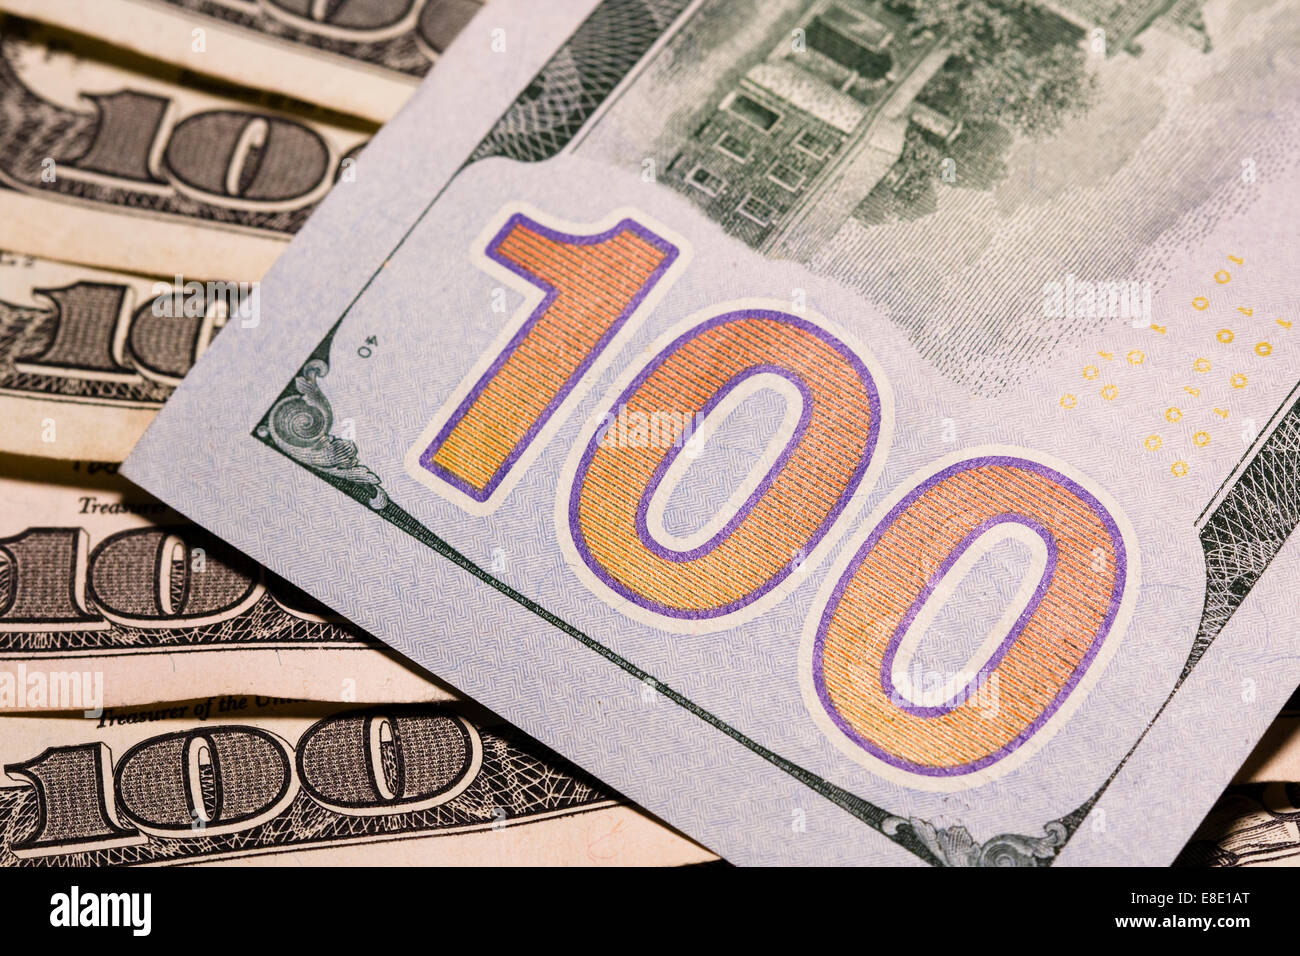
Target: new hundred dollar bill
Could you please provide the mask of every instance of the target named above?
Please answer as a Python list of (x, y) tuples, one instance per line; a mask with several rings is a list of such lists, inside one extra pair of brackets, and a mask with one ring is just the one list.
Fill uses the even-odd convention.
[(483, 5), (481, 0), (353, 0), (342, 3), (319, 3), (308, 0), (0, 0), (0, 9), (56, 24), (176, 65), (258, 89), (273, 91), (382, 123), (401, 106), (458, 33)]
[(591, 777), (513, 729), (485, 717), (478, 709), (444, 704), (355, 708), (308, 705), (262, 697), (224, 696), (105, 713), (93, 719), (66, 716), (6, 717), (0, 758), (6, 777), (0, 785), (0, 866), (68, 865), (75, 866), (192, 864), (321, 865), (672, 865), (708, 861), (712, 855), (621, 801)]
[(6, 503), (0, 526), (0, 711), (96, 710), (212, 694), (257, 694), (340, 702), (448, 700), (450, 692), (382, 645), (272, 573), (261, 568), (114, 474), (117, 466), (0, 456), (0, 499)]
[[(410, 159), (433, 148), (426, 115), (476, 115), (474, 93), (498, 82), (489, 57), (471, 61), (395, 119), (366, 155), (396, 173), (325, 201), (262, 287), (263, 323), (223, 334), (177, 391), (124, 467), (129, 477), (723, 855), (740, 862), (1027, 865), (1170, 862), (1300, 678), (1293, 530), (1300, 516), (1295, 285), (1299, 19), (1291, 3), (944, 3), (867, 0), (610, 0), (547, 10), (568, 36), (461, 163), (421, 169)], [(492, 16), (509, 33), (538, 18), (529, 5), (498, 2)], [(336, 239), (364, 227), (367, 247)]]

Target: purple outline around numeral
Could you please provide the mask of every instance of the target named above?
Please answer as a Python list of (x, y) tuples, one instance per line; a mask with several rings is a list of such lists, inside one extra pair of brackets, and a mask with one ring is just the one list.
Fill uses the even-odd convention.
[(973, 529), (957, 544), (926, 583), (905, 614), (886, 648), (882, 663), (880, 676), (882, 689), (892, 700), (898, 691), (892, 680), (893, 663), (907, 630), (936, 587), (945, 577), (961, 556), (986, 532), (1001, 524), (1014, 523), (1028, 528), (1038, 534), (1047, 547), (1047, 562), (1035, 591), (1027, 605), (996, 649), (973, 679), (944, 704), (935, 706), (921, 706), (904, 702), (897, 704), (901, 709), (916, 716), (931, 717), (949, 713), (959, 705), (966, 690), (995, 671), (1004, 656), (1017, 639), (1045, 596), (1056, 569), (1058, 549), (1055, 540), (1043, 525), (1023, 515), (1007, 513), (989, 518)]
[[(714, 316), (683, 333), (651, 360), (614, 402), (613, 409), (625, 406), (629, 397), (688, 340), (726, 322), (754, 318), (784, 322), (815, 335), (845, 357), (858, 374), (868, 394), (870, 419), (865, 451), (847, 486), (805, 547), (810, 553), (829, 531), (860, 485), (873, 458), (880, 427), (880, 399), (873, 377), (856, 352), (821, 327), (787, 313), (764, 309), (743, 309)], [(811, 391), (788, 370), (761, 362), (738, 373), (726, 382), (705, 406), (705, 414), (744, 378), (764, 372), (780, 374), (796, 384), (805, 400), (798, 429), (761, 484), (724, 528), (705, 545), (688, 552), (670, 551), (652, 542), (643, 517), (650, 498), (678, 449), (673, 450), (657, 468), (640, 499), (636, 521), (638, 536), (657, 556), (680, 563), (697, 558), (733, 533), (777, 476), (802, 437), (812, 410)], [(600, 432), (595, 433), (578, 465), (571, 488), (569, 510), (570, 532), (577, 551), (591, 572), (619, 595), (646, 609), (674, 618), (697, 620), (716, 618), (749, 605), (779, 585), (793, 572), (792, 563), (746, 596), (719, 608), (707, 610), (683, 610), (645, 599), (608, 574), (586, 547), (578, 519), (581, 488), (598, 447)]]
[[(821, 616), (812, 651), (812, 672), (816, 692), (826, 713), (849, 739), (883, 762), (921, 775), (950, 777), (971, 773), (1004, 759), (1037, 733), (1063, 704), (1082, 679), (1108, 637), (1118, 612), (1127, 579), (1127, 561), (1123, 538), (1112, 515), (1091, 493), (1069, 478), (1035, 461), (1009, 456), (990, 456), (961, 461), (936, 473), (906, 495), (876, 526), (843, 572)], [(847, 723), (830, 700), (824, 681), (824, 643), (830, 620), (841, 603), (846, 589), (868, 554), (897, 519), (919, 496), (954, 474), (984, 466), (1002, 466), (1022, 468), (1044, 476), (1066, 488), (1089, 507), (1109, 532), (1116, 557), (1115, 581), (1106, 615), (1087, 651), (1060, 692), (1028, 727), (996, 752), (961, 767), (927, 767), (891, 755), (862, 736)], [(960, 543), (930, 578), (891, 638), (880, 673), (882, 689), (888, 694), (887, 679), (894, 654), (910, 622), (960, 554), (992, 526), (1011, 520), (1026, 525), (1043, 536), (1049, 547), (1049, 561), (1034, 595), (993, 656), (982, 667), (971, 683), (988, 680), (1043, 599), (1056, 570), (1057, 549), (1054, 540), (1049, 542), (1046, 528), (1026, 516), (1007, 513), (986, 520)], [(899, 705), (902, 710), (922, 716), (937, 716), (951, 710), (952, 701), (942, 707), (930, 708)]]
[[(543, 427), (658, 283), (680, 254), (679, 248), (631, 218), (625, 218), (607, 231), (591, 236), (573, 235), (550, 229), (522, 213), (514, 213), (486, 247), (485, 254), (492, 260), (545, 292), (544, 298), (481, 377), (419, 458), (420, 466), (481, 503), (488, 500)], [(559, 290), (500, 253), (500, 246), (514, 229), (520, 226), (565, 245), (594, 245), (608, 240), (624, 232), (631, 232), (663, 253), (664, 257), (623, 311), (610, 326), (515, 446), (483, 489), (478, 489), (433, 461), (433, 457), (497, 373), (556, 300)]]

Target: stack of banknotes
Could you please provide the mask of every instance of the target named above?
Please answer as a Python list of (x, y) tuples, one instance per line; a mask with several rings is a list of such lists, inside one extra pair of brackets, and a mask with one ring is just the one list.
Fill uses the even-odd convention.
[(0, 861), (7, 864), (283, 863), (677, 865), (724, 859), (743, 864), (1227, 866), (1300, 863), (1300, 518), (1300, 292), (1300, 9), (1283, 0), (0, 0)]

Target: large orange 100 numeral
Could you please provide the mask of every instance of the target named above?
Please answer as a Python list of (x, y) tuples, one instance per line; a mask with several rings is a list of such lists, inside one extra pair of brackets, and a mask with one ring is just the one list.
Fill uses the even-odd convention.
[(610, 415), (652, 420), (667, 413), (688, 422), (708, 422), (728, 396), (762, 378), (790, 383), (801, 407), (797, 426), (748, 498), (706, 540), (689, 549), (659, 541), (648, 519), (651, 504), (683, 446), (680, 441), (626, 441), (604, 429), (593, 436), (576, 468), (568, 505), (568, 530), (580, 559), (601, 583), (635, 604), (666, 617), (698, 621), (722, 617), (749, 605), (781, 584), (825, 537), (864, 481), (880, 431), (881, 403), (874, 380), (860, 357), (839, 339), (813, 323), (779, 310), (748, 306), (710, 318), (675, 339), (639, 373), (614, 402)]
[[(809, 712), (834, 742), (879, 773), (932, 787), (970, 786), (1014, 766), (1048, 738), (1101, 670), (1133, 611), (1139, 570), (1130, 527), (1100, 488), (1029, 451), (1001, 447), (970, 451), (894, 492), (874, 528), (838, 559), (805, 626), (798, 667)], [(624, 613), (664, 630), (715, 632), (763, 611), (795, 586), (794, 573), (817, 565), (853, 507), (867, 496), (888, 448), (892, 415), (887, 381), (872, 359), (818, 322), (788, 313), (778, 302), (746, 300), (719, 307), (662, 338), (649, 361), (625, 373), (562, 467), (555, 508), (561, 548), (580, 578)], [(591, 236), (558, 230), (515, 211), (486, 244), (484, 267), (511, 277), (533, 294), (532, 309), (468, 377), (408, 453), (408, 472), (476, 514), (490, 510), (562, 420), (601, 356), (651, 308), (684, 260), (685, 245), (628, 217)], [(981, 558), (1010, 537), (1029, 550), (1032, 568), (950, 693), (922, 701), (900, 686), (899, 669), (916, 658), (934, 620)], [(785, 397), (787, 414), (761, 462), (704, 525), (683, 538), (667, 533), (663, 512), (694, 464), (681, 457), (698, 428), (696, 451), (750, 394), (768, 387)]]
[[(806, 696), (815, 716), (850, 749), (912, 774), (949, 778), (972, 774), (1008, 758), (1032, 738), (1037, 746), (1050, 734), (1043, 729), (1083, 682), (1100, 670), (1097, 658), (1111, 649), (1131, 605), (1136, 564), (1112, 511), (1079, 482), (1040, 462), (1009, 454), (993, 454), (961, 460), (921, 480), (891, 508), (844, 567), (821, 611), (809, 621), (802, 662)], [(1009, 530), (1031, 543), (1039, 554), (1037, 580), (1029, 580), (1018, 615), (994, 628), (958, 687), (944, 699), (918, 703), (896, 684), (896, 660), (916, 621), (951, 596), (961, 577), (962, 557), (987, 538)]]
[(575, 235), (554, 230), (522, 213), (513, 213), (485, 249), (488, 259), (543, 293), (540, 302), (446, 419), (408, 467), (425, 483), (432, 483), (422, 472), (441, 480), (479, 503), (487, 502), (602, 353), (627, 325), (679, 256), (679, 248), (633, 219), (623, 219), (599, 235)]

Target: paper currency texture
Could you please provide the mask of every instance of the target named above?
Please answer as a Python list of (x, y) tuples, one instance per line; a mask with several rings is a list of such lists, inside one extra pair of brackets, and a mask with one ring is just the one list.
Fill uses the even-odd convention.
[(114, 474), (115, 466), (0, 456), (0, 496), (6, 504), (0, 535), (0, 712), (87, 711), (218, 694), (247, 694), (338, 702), (407, 702), (451, 699), (448, 689), (288, 583), (260, 567)]
[[(166, 406), (125, 466), (129, 477), (723, 855), (741, 862), (992, 864), (1169, 863), (1300, 677), (1300, 650), (1292, 637), (1297, 423), (1289, 257), (1295, 246), (1296, 17), (1288, 4), (963, 5), (975, 22), (953, 22), (942, 4), (609, 1), (552, 15), (568, 36), (458, 167), (414, 170), (431, 137), (421, 115), (444, 115), (497, 76), (487, 55), (422, 94), (366, 154), (381, 174), (327, 200), (262, 286), (263, 325), (220, 337)], [(519, 4), (493, 7), (508, 39), (528, 22)], [(335, 235), (365, 228), (367, 243), (343, 249)]]
[(75, 30), (170, 63), (261, 90), (270, 90), (383, 123), (395, 113), (458, 33), (483, 5), (479, 0), (407, 0), (336, 4), (275, 0), (3, 0), (0, 9)]
[(0, 866), (112, 866), (189, 864), (318, 865), (677, 865), (710, 859), (709, 853), (611, 796), (594, 780), (513, 729), (464, 706), (428, 705), (355, 708), (307, 705), (260, 696), (223, 695), (105, 713), (92, 720), (69, 716), (7, 717), (0, 759), (12, 783), (0, 787)]

